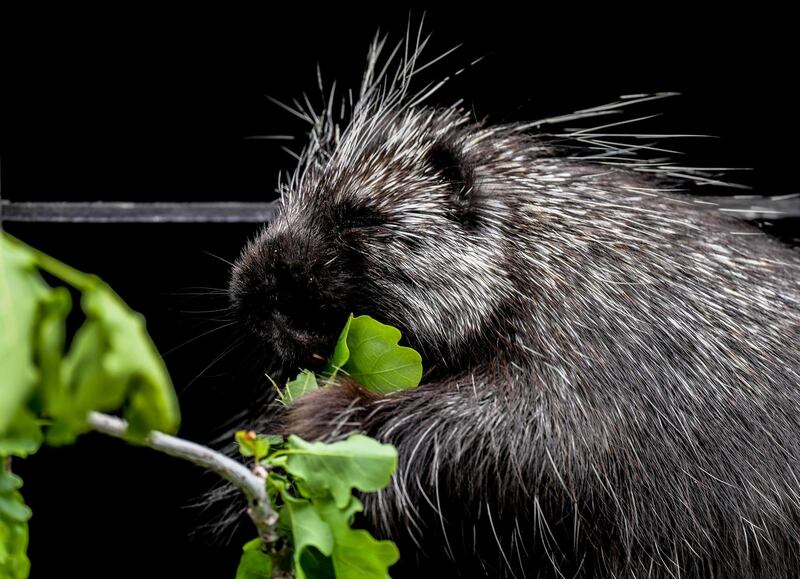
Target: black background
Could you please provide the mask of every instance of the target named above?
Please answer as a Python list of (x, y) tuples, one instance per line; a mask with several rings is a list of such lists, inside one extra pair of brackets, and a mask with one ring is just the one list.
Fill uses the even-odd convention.
[[(14, 200), (262, 200), (273, 197), (279, 170), (293, 167), (280, 142), (247, 138), (267, 134), (302, 134), (303, 124), (264, 98), (265, 93), (285, 101), (316, 90), (315, 64), (319, 63), (327, 86), (334, 77), (344, 87), (357, 85), (368, 43), (379, 28), (398, 41), (408, 22), (409, 8), (316, 8), (297, 5), (246, 12), (107, 13), (101, 10), (4, 16), (0, 127), (3, 198)], [(684, 95), (644, 108), (641, 113), (664, 112), (644, 130), (715, 135), (719, 138), (680, 140), (688, 165), (753, 168), (731, 177), (765, 194), (797, 192), (797, 51), (793, 19), (785, 14), (729, 13), (705, 16), (673, 9), (596, 9), (589, 14), (577, 5), (486, 13), (463, 5), (456, 9), (428, 9), (425, 30), (434, 33), (427, 55), (433, 57), (462, 42), (464, 46), (429, 72), (446, 75), (482, 56), (487, 57), (444, 88), (432, 101), (445, 104), (462, 97), (478, 116), (497, 121), (535, 119), (609, 102), (622, 94), (677, 90)], [(248, 528), (230, 545), (196, 528), (214, 522), (214, 516), (190, 507), (214, 481), (191, 467), (96, 436), (88, 436), (73, 448), (49, 450), (14, 466), (27, 480), (24, 491), (35, 515), (31, 523), (32, 577), (233, 577), (240, 543), (252, 534)], [(224, 313), (190, 313), (224, 306), (224, 298), (204, 288), (225, 288), (228, 266), (208, 253), (232, 260), (255, 225), (61, 225), (7, 224), (7, 230), (78, 268), (102, 275), (135, 309), (143, 312), (181, 395), (184, 436), (208, 443), (249, 400), (248, 388), (261, 383), (253, 372), (241, 372), (249, 359), (247, 351), (235, 351), (210, 368), (205, 367), (232, 342), (230, 327), (179, 345), (221, 325)], [(783, 225), (780, 234), (794, 237), (794, 222)], [(410, 10), (415, 28), (423, 11)]]

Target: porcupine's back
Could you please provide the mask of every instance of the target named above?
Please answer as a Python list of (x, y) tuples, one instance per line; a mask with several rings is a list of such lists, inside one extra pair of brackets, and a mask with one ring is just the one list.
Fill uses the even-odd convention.
[[(754, 229), (681, 195), (656, 176), (565, 154), (558, 141), (527, 135), (526, 126), (482, 126), (458, 109), (422, 109), (399, 98), (366, 103), (345, 130), (316, 134), (271, 226), (245, 250), (234, 274), (233, 299), (246, 322), (268, 339), (290, 366), (335, 337), (336, 322), (347, 310), (375, 315), (402, 328), (408, 341), (423, 352), (428, 372), (419, 389), (379, 399), (345, 383), (296, 400), (286, 419), (286, 429), (307, 438), (335, 438), (355, 429), (398, 446), (400, 467), (388, 490), (365, 498), (368, 523), (400, 543), (402, 572), (447, 561), (455, 574), (487, 576), (571, 576), (790, 577), (798, 568), (800, 396), (800, 258)], [(274, 306), (263, 306), (264, 292), (276, 297)]]
[[(490, 201), (504, 248), (502, 268), (512, 285), (485, 325), (487, 335), (472, 340), (482, 348), (465, 366), (406, 396), (417, 400), (394, 413), (391, 402), (376, 403), (378, 417), (366, 418), (364, 430), (401, 448), (401, 470), (391, 491), (366, 503), (372, 517), (393, 537), (414, 536), (403, 552), (425, 551), (428, 556), (451, 555), (465, 574), (552, 576), (582, 571), (584, 576), (787, 577), (797, 573), (800, 548), (800, 465), (800, 260), (796, 254), (750, 226), (703, 207), (678, 193), (665, 193), (635, 173), (552, 157), (503, 163), (495, 157), (498, 149), (514, 157), (513, 140), (467, 154), (476, 192)], [(314, 419), (326, 423), (325, 413), (318, 408)]]

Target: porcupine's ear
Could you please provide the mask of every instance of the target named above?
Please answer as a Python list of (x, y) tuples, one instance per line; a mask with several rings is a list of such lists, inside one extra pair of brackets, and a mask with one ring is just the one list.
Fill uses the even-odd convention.
[(431, 165), (451, 186), (451, 198), (453, 218), (466, 227), (472, 227), (475, 223), (476, 217), (473, 205), (474, 197), (474, 172), (467, 159), (454, 143), (440, 141), (433, 145), (428, 154), (428, 160)]

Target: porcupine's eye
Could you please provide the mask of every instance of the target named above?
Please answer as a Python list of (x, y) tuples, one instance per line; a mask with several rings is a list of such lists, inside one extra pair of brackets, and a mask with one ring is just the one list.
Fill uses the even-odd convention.
[(472, 170), (464, 156), (452, 143), (440, 142), (433, 145), (428, 154), (428, 161), (434, 170), (445, 180), (449, 183), (451, 189), (450, 202), (450, 212), (454, 219), (466, 227), (470, 227), (475, 224), (474, 199), (474, 179)]

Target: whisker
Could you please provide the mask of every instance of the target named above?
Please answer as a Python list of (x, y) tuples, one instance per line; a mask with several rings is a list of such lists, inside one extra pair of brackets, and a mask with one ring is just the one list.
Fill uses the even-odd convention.
[(245, 337), (245, 335), (241, 335), (236, 339), (220, 354), (216, 357), (206, 366), (191, 380), (182, 387), (178, 394), (179, 397), (212, 367), (229, 354), (237, 347), (240, 345)]
[(210, 309), (204, 310), (179, 310), (180, 313), (191, 314), (208, 314), (224, 312), (231, 311), (232, 307), (229, 305), (221, 308)]
[(203, 250), (203, 254), (204, 253), (211, 257), (215, 258), (232, 267), (236, 267), (234, 263), (213, 253), (206, 250)]
[(165, 292), (160, 295), (169, 296), (198, 296), (221, 295), (226, 296), (229, 292), (228, 288), (223, 288), (199, 286), (189, 286), (173, 292)]
[(184, 342), (166, 351), (161, 354), (162, 358), (167, 355), (197, 340), (210, 334), (231, 326), (237, 322), (231, 321), (227, 323), (216, 327), (204, 332), (199, 335), (187, 340)]

